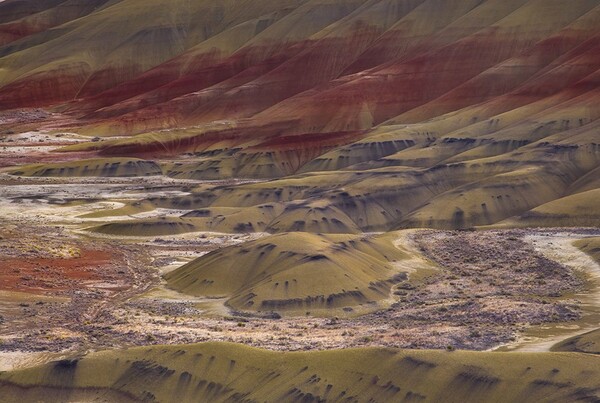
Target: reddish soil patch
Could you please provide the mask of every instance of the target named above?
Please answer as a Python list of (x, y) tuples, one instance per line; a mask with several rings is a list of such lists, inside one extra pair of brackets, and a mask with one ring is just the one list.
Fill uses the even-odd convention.
[(113, 254), (107, 251), (97, 250), (84, 250), (79, 257), (67, 258), (11, 258), (0, 261), (0, 290), (40, 293), (63, 291), (81, 288), (81, 280), (102, 280), (102, 266), (110, 263), (114, 258)]

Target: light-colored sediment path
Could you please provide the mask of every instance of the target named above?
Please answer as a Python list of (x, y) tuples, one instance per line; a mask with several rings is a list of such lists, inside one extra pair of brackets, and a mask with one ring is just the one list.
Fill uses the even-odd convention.
[(63, 359), (64, 358), (70, 356), (70, 353), (59, 353), (37, 352), (0, 352), (0, 371), (9, 371), (27, 368), (46, 363), (50, 361)]
[(410, 277), (418, 277), (417, 273), (419, 270), (429, 272), (436, 269), (436, 265), (427, 259), (418, 249), (411, 237), (410, 236), (421, 230), (415, 229), (410, 229), (406, 230), (398, 231), (397, 236), (393, 243), (395, 247), (411, 256), (391, 263), (398, 271), (407, 272)]
[(499, 347), (493, 350), (499, 351), (548, 352), (553, 346), (569, 338), (600, 328), (600, 264), (573, 244), (576, 240), (585, 239), (581, 235), (567, 232), (558, 232), (554, 234), (538, 234), (525, 236), (524, 240), (532, 245), (536, 251), (550, 259), (558, 262), (579, 272), (585, 273), (589, 280), (587, 287), (584, 291), (574, 295), (575, 299), (581, 302), (582, 316), (579, 320), (565, 324), (548, 324), (532, 327), (521, 337), (514, 342)]

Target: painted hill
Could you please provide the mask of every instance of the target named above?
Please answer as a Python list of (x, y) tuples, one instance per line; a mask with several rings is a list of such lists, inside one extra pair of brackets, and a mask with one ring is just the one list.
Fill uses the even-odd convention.
[(458, 402), (502, 401), (594, 401), (600, 397), (600, 374), (596, 356), (573, 353), (514, 353), (510, 354), (430, 351), (409, 351), (375, 348), (314, 352), (273, 352), (226, 343), (208, 343), (186, 346), (159, 346), (93, 353), (79, 359), (59, 361), (29, 369), (0, 374), (0, 392), (6, 402), (36, 401), (50, 399), (64, 402), (109, 400), (125, 402), (142, 401), (178, 402), (187, 401), (296, 401), (300, 402), (335, 401), (435, 401)]
[(40, 177), (83, 177), (87, 176), (94, 177), (133, 177), (155, 175), (161, 175), (162, 171), (159, 165), (154, 162), (137, 159), (115, 158), (100, 158), (96, 159), (73, 161), (61, 163), (47, 164), (37, 164), (22, 166), (9, 172), (13, 175)]
[[(70, 152), (87, 151), (99, 158), (118, 157), (155, 160), (167, 176), (183, 179), (218, 179), (236, 177), (281, 180), (217, 191), (216, 199), (193, 208), (249, 207), (272, 202), (283, 203), (287, 214), (277, 219), (272, 232), (297, 230), (341, 232), (339, 228), (295, 227), (297, 220), (315, 205), (328, 210), (349, 232), (413, 227), (462, 228), (500, 223), (514, 225), (597, 225), (597, 213), (586, 209), (599, 186), (600, 6), (596, 0), (319, 0), (251, 1), (123, 0), (87, 2), (65, 1), (27, 2), (8, 0), (0, 4), (0, 109), (45, 107), (59, 114), (39, 128), (61, 128), (108, 139), (65, 147), (55, 160), (69, 159)], [(3, 124), (4, 129), (19, 130), (19, 125)], [(245, 221), (258, 225), (257, 216)], [(194, 158), (179, 158), (192, 152)]]
[(227, 304), (237, 310), (304, 314), (308, 312), (314, 314), (324, 310), (330, 315), (332, 310), (367, 311), (379, 308), (390, 300), (391, 290), (394, 285), (407, 279), (406, 273), (394, 267), (392, 261), (404, 259), (408, 255), (393, 244), (394, 234), (375, 237), (344, 235), (326, 236), (297, 232), (274, 235), (238, 245), (220, 249), (199, 258), (181, 267), (165, 276), (169, 287), (191, 295), (228, 298)]
[[(72, 177), (123, 177), (164, 176), (175, 180), (144, 178), (108, 199), (67, 200), (74, 205), (94, 203), (75, 225), (55, 219), (62, 205), (48, 205), (56, 230), (88, 230), (87, 236), (112, 235), (127, 246), (139, 240), (125, 236), (153, 237), (207, 231), (226, 233), (268, 232), (262, 238), (212, 251), (164, 275), (170, 291), (225, 302), (235, 316), (260, 317), (256, 323), (298, 320), (297, 316), (352, 316), (379, 310), (375, 315), (388, 326), (386, 310), (408, 281), (427, 281), (425, 268), (397, 242), (398, 229), (413, 228), (600, 226), (600, 0), (0, 0), (0, 129), (2, 182), (27, 188), (43, 184), (59, 188)], [(600, 401), (599, 330), (563, 341), (546, 353), (437, 351), (374, 348), (282, 353), (223, 343), (146, 347), (98, 352), (17, 371), (0, 372), (1, 402), (45, 401), (299, 401), (450, 401)], [(450, 316), (451, 295), (468, 294), (471, 281), (453, 283), (453, 272), (440, 283), (414, 293), (437, 293), (445, 304), (414, 298), (406, 315), (456, 334), (451, 322), (426, 319)], [(513, 320), (517, 306), (490, 293), (491, 279), (479, 286), (485, 301), (468, 306), (485, 308), (485, 318), (517, 328), (546, 316)], [(161, 253), (152, 263), (178, 262), (170, 239), (153, 239)], [(136, 304), (133, 293), (143, 291), (136, 277), (130, 290), (114, 290), (117, 303)], [(39, 199), (14, 197), (17, 225), (29, 223), (21, 213)], [(600, 239), (595, 237), (574, 244), (596, 259), (600, 259)], [(512, 266), (500, 280), (513, 282), (535, 276)], [(452, 242), (444, 255), (469, 263)], [(186, 255), (201, 244), (178, 239)], [(538, 298), (527, 293), (527, 301), (546, 306), (552, 296)], [(114, 292), (102, 282), (95, 292), (98, 296)], [(116, 210), (97, 210), (109, 202), (118, 202)], [(73, 301), (95, 301), (73, 291)], [(113, 315), (92, 309), (93, 319)], [(549, 277), (540, 274), (534, 282), (541, 287)], [(41, 329), (33, 340), (54, 336)], [(28, 314), (34, 306), (11, 304)], [(494, 275), (478, 272), (473, 283)], [(39, 222), (50, 218), (36, 209)], [(298, 326), (299, 338), (311, 330)], [(155, 247), (145, 238), (143, 248)]]

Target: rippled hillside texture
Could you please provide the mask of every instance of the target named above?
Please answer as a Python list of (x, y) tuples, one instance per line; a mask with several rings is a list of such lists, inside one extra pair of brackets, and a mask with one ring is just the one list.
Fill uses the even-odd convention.
[(0, 402), (171, 402), (415, 402), (600, 402), (600, 0), (0, 0)]
[(38, 176), (89, 172), (96, 158), (134, 158), (127, 167), (112, 166), (124, 175), (158, 171), (174, 178), (215, 179), (234, 177), (281, 179), (255, 185), (231, 186), (193, 203), (195, 207), (250, 207), (276, 202), (282, 209), (259, 225), (247, 211), (246, 230), (277, 232), (287, 230), (338, 232), (379, 231), (410, 227), (459, 228), (496, 224), (511, 226), (596, 226), (600, 224), (600, 136), (599, 131), (600, 3), (596, 0), (294, 0), (210, 1), (116, 0), (108, 1), (48, 0), (39, 2), (10, 0), (0, 3), (0, 109), (43, 107), (54, 112), (52, 120), (31, 127), (58, 128), (101, 138), (96, 141), (63, 148), (44, 164), (20, 170), (18, 174)]

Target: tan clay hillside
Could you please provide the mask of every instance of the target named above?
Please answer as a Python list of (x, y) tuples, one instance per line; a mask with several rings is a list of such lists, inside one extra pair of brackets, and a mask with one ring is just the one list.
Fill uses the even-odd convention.
[(510, 354), (430, 351), (410, 351), (391, 349), (355, 349), (320, 352), (271, 352), (228, 343), (209, 343), (186, 346), (158, 346), (95, 353), (80, 359), (64, 360), (20, 371), (0, 374), (0, 391), (8, 403), (43, 399), (50, 394), (64, 402), (104, 399), (123, 401), (272, 401), (381, 401), (473, 402), (532, 401), (548, 402), (563, 401), (593, 401), (599, 398), (599, 370), (596, 356), (573, 353), (514, 353)]
[(507, 225), (528, 226), (534, 227), (551, 226), (569, 226), (600, 227), (600, 189), (591, 190), (579, 193), (547, 203), (535, 208), (514, 220), (508, 220)]
[[(572, 184), (596, 166), (595, 160), (589, 160), (591, 147), (567, 146), (552, 152), (554, 160), (543, 160), (543, 154), (550, 152), (553, 146), (538, 144), (513, 155), (513, 159), (493, 157), (420, 169), (407, 169), (403, 167), (392, 167), (369, 170), (345, 171), (339, 174), (325, 175), (321, 173), (304, 174), (267, 182), (215, 188), (209, 192), (203, 191), (171, 201), (166, 200), (154, 201), (155, 205), (186, 209), (236, 207), (241, 209), (256, 208), (266, 203), (282, 205), (284, 211), (278, 210), (272, 215), (273, 221), (262, 218), (253, 213), (246, 219), (224, 215), (237, 224), (263, 222), (247, 227), (252, 231), (280, 232), (297, 230), (302, 231), (336, 233), (349, 233), (358, 231), (381, 231), (408, 227), (463, 228), (507, 222), (512, 226), (594, 226), (597, 222), (595, 189), (584, 192), (573, 190)], [(199, 230), (219, 230), (209, 225), (200, 225)]]
[(161, 175), (162, 171), (159, 165), (151, 161), (146, 161), (138, 159), (114, 158), (103, 158), (90, 160), (74, 161), (56, 164), (40, 164), (21, 166), (11, 172), (12, 175), (23, 176), (46, 177), (84, 177), (88, 176), (103, 177), (133, 177), (155, 175)]
[(362, 237), (346, 235), (327, 236), (294, 232), (275, 235), (237, 246), (221, 249), (189, 263), (165, 276), (168, 286), (184, 293), (198, 296), (227, 297), (227, 304), (235, 309), (263, 312), (317, 313), (322, 310), (339, 309), (369, 311), (381, 306), (380, 302), (390, 299), (391, 289), (394, 285), (407, 279), (406, 273), (394, 267), (392, 262), (406, 258), (406, 253), (394, 246), (394, 234), (376, 237)]
[(140, 219), (133, 221), (118, 222), (105, 224), (90, 228), (90, 231), (102, 234), (108, 234), (126, 236), (145, 236), (172, 235), (198, 231), (199, 229), (192, 221), (179, 218), (166, 218), (162, 217), (158, 218)]

